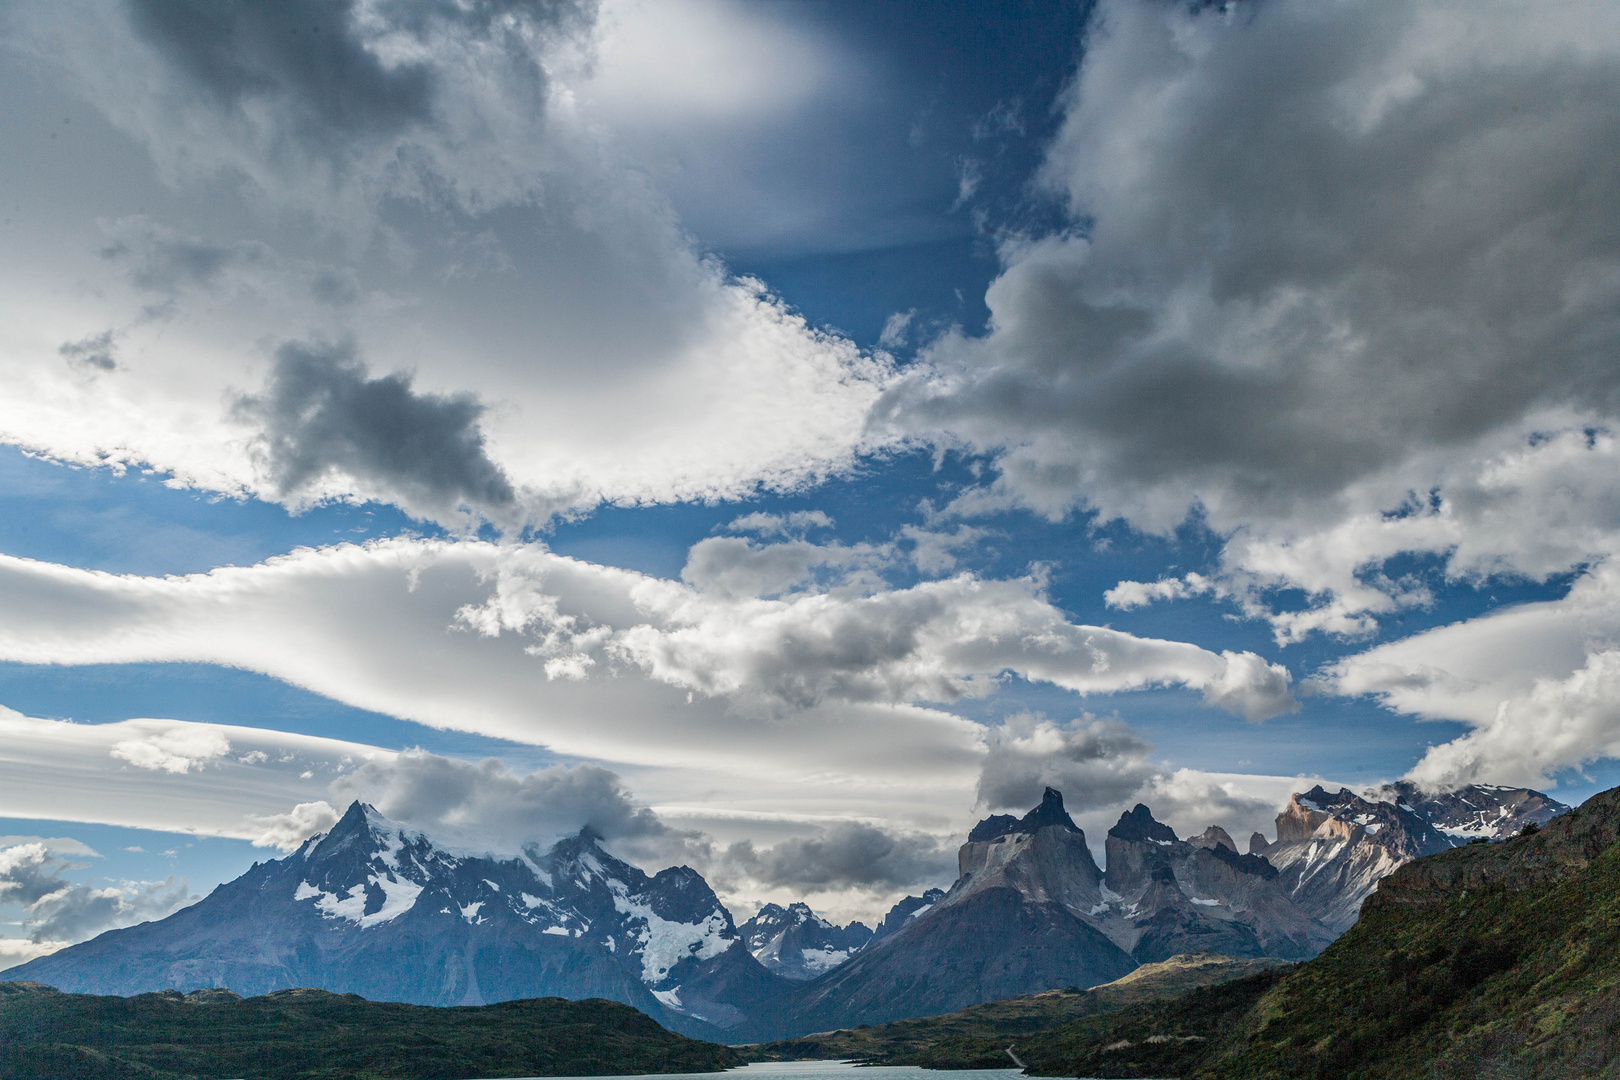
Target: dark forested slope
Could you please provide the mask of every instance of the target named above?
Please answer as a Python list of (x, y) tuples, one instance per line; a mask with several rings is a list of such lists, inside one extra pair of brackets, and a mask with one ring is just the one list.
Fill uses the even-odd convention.
[(742, 1063), (731, 1049), (671, 1033), (634, 1008), (603, 1000), (528, 999), (484, 1006), (442, 1008), (378, 1002), (316, 990), (288, 990), (245, 1000), (227, 991), (161, 992), (129, 998), (68, 994), (33, 983), (0, 983), (0, 1080), (180, 1080), (201, 1077), (240, 1077), (254, 1080), (382, 1080), (388, 1078), (518, 1077), (716, 1071)]

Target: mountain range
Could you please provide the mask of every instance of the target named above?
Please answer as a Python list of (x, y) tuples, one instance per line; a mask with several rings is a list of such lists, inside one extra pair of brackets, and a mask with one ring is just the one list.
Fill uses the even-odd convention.
[(1575, 810), (1500, 843), (1469, 843), (1409, 862), (1377, 884), (1355, 925), (1319, 956), (1305, 963), (1078, 1020), (1018, 1043), (1018, 1052), (1035, 1076), (1182, 1077), (1192, 1080), (1460, 1080), (1519, 1077), (1541, 1080), (1583, 1080), (1620, 1074), (1620, 803), (1620, 788), (1592, 796)]
[(683, 1035), (736, 1043), (942, 1013), (1019, 994), (1108, 983), (1143, 965), (1188, 952), (1304, 960), (1347, 929), (1378, 880), (1412, 859), (1477, 838), (1502, 839), (1568, 809), (1528, 789), (1472, 788), (1435, 797), (1398, 785), (1365, 796), (1316, 788), (1295, 796), (1277, 819), (1277, 839), (1252, 836), (1247, 854), (1217, 825), (1184, 840), (1141, 804), (1123, 814), (1104, 839), (1105, 871), (1054, 789), (1024, 816), (996, 815), (978, 823), (959, 852), (959, 875), (952, 887), (902, 899), (876, 928), (833, 925), (801, 903), (765, 906), (741, 927), (696, 870), (675, 866), (651, 876), (610, 853), (592, 830), (511, 857), (454, 853), (356, 801), (329, 833), (313, 836), (289, 856), (261, 864), (167, 919), (109, 932), (6, 973), (76, 993), (119, 994), (225, 987), (245, 996), (304, 986), (417, 1005), (474, 1005), (531, 997), (605, 998), (631, 1005)]

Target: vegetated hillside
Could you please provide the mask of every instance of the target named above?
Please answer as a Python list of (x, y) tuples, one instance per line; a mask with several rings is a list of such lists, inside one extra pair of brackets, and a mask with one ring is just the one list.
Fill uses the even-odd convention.
[(1358, 925), (1309, 965), (1302, 966), (1263, 1000), (1207, 1059), (1198, 1075), (1211, 1077), (1430, 1078), (1497, 1076), (1553, 1078), (1613, 1075), (1620, 1066), (1620, 826), (1620, 790), (1614, 788), (1529, 834), (1498, 844), (1473, 844), (1411, 863), (1384, 881), (1365, 905)]
[(671, 1033), (632, 1007), (600, 999), (575, 1002), (557, 998), (527, 999), (485, 1006), (441, 1008), (378, 1002), (316, 990), (288, 990), (246, 1000), (227, 991), (161, 992), (129, 998), (66, 994), (38, 983), (0, 983), (0, 1080), (191, 1080), (198, 1077), (239, 1077), (257, 1080), (382, 1080), (386, 1078), (474, 1078), (716, 1071), (743, 1063), (731, 1049)]
[(1075, 1077), (1155, 1078), (1188, 1076), (1205, 1058), (1211, 1049), (1244, 1018), (1262, 997), (1288, 975), (1280, 968), (1201, 988), (1164, 1000), (1142, 1002), (1116, 1011), (1074, 1021), (1053, 1032), (1028, 1040), (1018, 1052), (1030, 1075)]
[(1177, 1076), (1207, 1080), (1306, 1078), (1313, 1080), (1444, 1080), (1491, 1076), (1551, 1080), (1620, 1075), (1620, 796), (1616, 788), (1531, 833), (1504, 842), (1471, 844), (1409, 863), (1383, 882), (1364, 906), (1359, 923), (1318, 957), (1282, 975), (1266, 974), (1067, 1025), (1020, 1052), (1034, 1073), (1069, 1076)]
[(1290, 967), (1289, 962), (1266, 958), (1234, 958), (1205, 953), (1180, 955), (1162, 962), (1145, 965), (1116, 981), (1085, 991), (1068, 988), (973, 1006), (951, 1014), (841, 1030), (737, 1049), (750, 1061), (847, 1059), (882, 1065), (916, 1065), (935, 1069), (1004, 1068), (1014, 1064), (1007, 1052), (1009, 1046), (1022, 1057), (1022, 1047), (1031, 1035), (1049, 1032), (1074, 1019), (1114, 1011), (1142, 1002), (1173, 997), (1193, 988), (1242, 978), (1255, 972)]

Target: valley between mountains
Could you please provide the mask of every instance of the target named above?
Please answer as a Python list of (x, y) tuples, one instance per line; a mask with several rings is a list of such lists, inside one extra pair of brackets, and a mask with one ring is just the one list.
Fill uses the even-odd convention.
[(282, 859), (265, 862), (166, 919), (112, 931), (7, 972), (7, 976), (82, 994), (119, 995), (226, 988), (245, 997), (302, 987), (415, 1005), (468, 1006), (539, 997), (602, 998), (632, 1006), (679, 1034), (730, 1044), (753, 1043), (944, 1013), (1055, 988), (1099, 986), (1184, 953), (1299, 961), (1318, 955), (1350, 927), (1378, 883), (1405, 863), (1480, 839), (1502, 840), (1569, 810), (1534, 790), (1476, 786), (1433, 798), (1405, 784), (1360, 794), (1316, 788), (1296, 795), (1278, 817), (1276, 837), (1250, 836), (1245, 851), (1219, 826), (1182, 838), (1141, 805), (1124, 814), (1105, 837), (1102, 867), (1054, 789), (1024, 816), (995, 815), (977, 824), (959, 851), (959, 877), (950, 888), (906, 898), (875, 928), (833, 925), (802, 904), (768, 905), (740, 926), (697, 871), (677, 866), (651, 875), (611, 854), (591, 830), (513, 858), (456, 853), (356, 802), (333, 828)]

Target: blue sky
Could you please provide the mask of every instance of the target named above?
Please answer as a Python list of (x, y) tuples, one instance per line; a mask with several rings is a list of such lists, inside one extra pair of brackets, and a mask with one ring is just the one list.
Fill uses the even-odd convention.
[[(0, 963), (164, 910), (321, 829), (354, 797), (460, 845), (500, 848), (593, 825), (633, 859), (698, 866), (737, 909), (802, 897), (840, 918), (877, 915), (899, 894), (950, 880), (958, 836), (980, 815), (1027, 806), (1054, 783), (1094, 840), (1138, 799), (1182, 831), (1263, 829), (1290, 792), (1316, 782), (1525, 783), (1574, 802), (1613, 781), (1620, 752), (1616, 455), (1620, 202), (1611, 180), (1614, 13), (1606, 4), (1270, 3), (939, 4), (609, 0), (572, 5), (236, 4), (87, 0), (17, 5), (0, 21), (0, 87), (21, 106), (0, 120), (0, 305), (0, 820), (10, 901)], [(753, 879), (727, 847), (808, 838), (880, 853), (834, 880), (813, 866)]]

